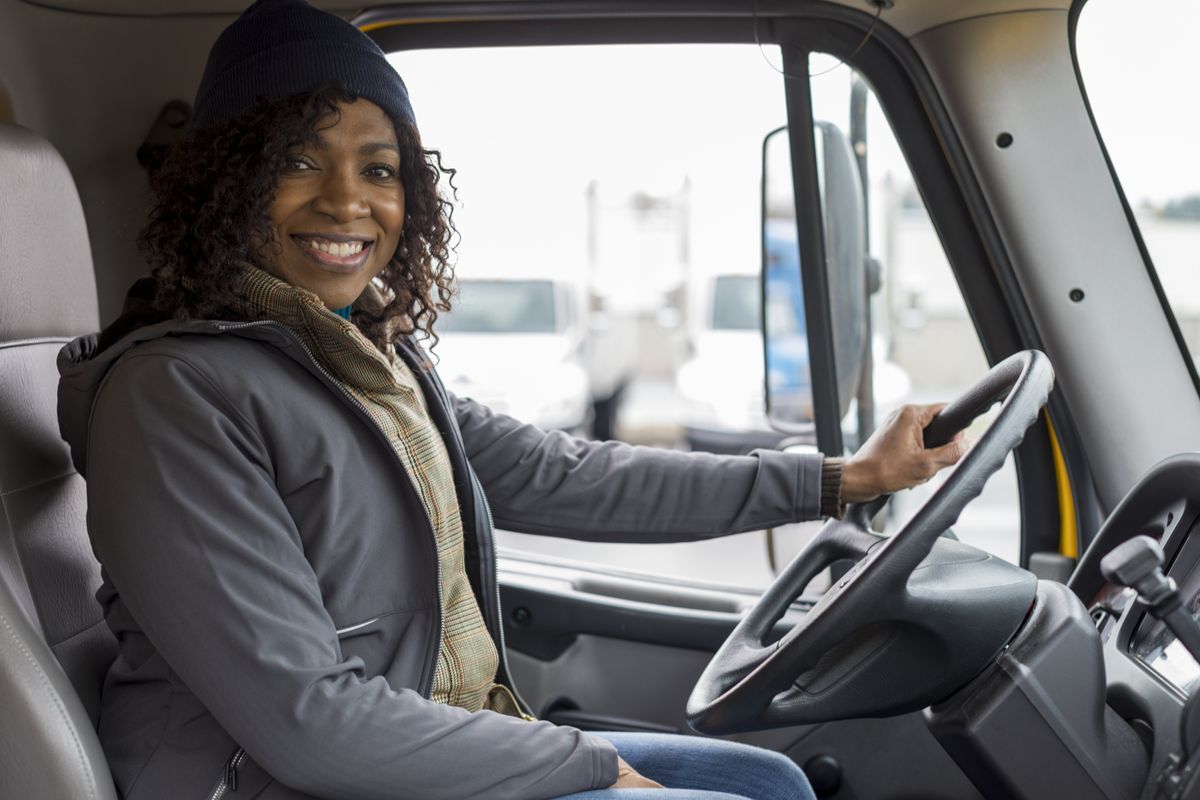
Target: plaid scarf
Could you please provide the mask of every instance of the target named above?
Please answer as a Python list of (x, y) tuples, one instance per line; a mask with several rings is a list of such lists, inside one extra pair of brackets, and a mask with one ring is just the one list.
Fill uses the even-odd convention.
[(439, 586), (443, 623), (442, 639), (431, 692), (433, 701), (477, 711), (494, 703), (489, 699), (499, 659), (466, 575), (462, 521), (450, 462), (445, 444), (429, 416), (426, 401), (419, 384), (402, 359), (383, 354), (353, 324), (326, 308), (317, 295), (279, 280), (259, 268), (247, 265), (240, 303), (249, 314), (281, 323), (300, 339), (316, 359), (366, 411), (400, 459), (425, 508), (436, 537), (440, 577)]

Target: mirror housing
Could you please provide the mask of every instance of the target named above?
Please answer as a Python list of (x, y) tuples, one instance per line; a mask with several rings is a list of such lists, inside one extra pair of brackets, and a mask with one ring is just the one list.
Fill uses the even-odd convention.
[(763, 143), (763, 212), (762, 216), (763, 264), (763, 328), (768, 416), (773, 425), (786, 432), (812, 431), (812, 396), (808, 357), (808, 341), (813, 335), (833, 337), (836, 371), (838, 407), (843, 418), (858, 392), (870, 343), (868, 335), (869, 296), (879, 283), (878, 265), (870, 264), (866, 246), (865, 207), (860, 169), (847, 136), (834, 124), (818, 121), (814, 126), (824, 237), (825, 265), (832, 325), (831, 331), (810, 331), (805, 323), (804, 306), (788, 128), (783, 127), (769, 133)]

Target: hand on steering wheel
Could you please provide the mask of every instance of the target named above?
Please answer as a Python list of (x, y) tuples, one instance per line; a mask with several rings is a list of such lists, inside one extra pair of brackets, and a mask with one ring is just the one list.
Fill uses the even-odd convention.
[[(998, 416), (945, 481), (894, 536), (885, 538), (870, 531), (869, 523), (889, 497), (851, 505), (844, 520), (830, 520), (802, 553), (781, 573), (725, 641), (699, 679), (686, 706), (690, 725), (703, 733), (728, 733), (845, 718), (906, 713), (945, 698), (985, 668), (1018, 629), (1036, 597), (1036, 579), (1028, 572), (963, 543), (940, 538), (1017, 445), (1039, 413), (1053, 384), (1053, 372), (1045, 355), (1025, 350), (996, 365), (980, 382), (942, 410), (923, 429), (924, 446), (940, 448), (998, 400), (1003, 400)], [(767, 641), (771, 630), (812, 579), (834, 562), (847, 558), (856, 562), (779, 641)]]
[(970, 443), (959, 432), (947, 443), (934, 447), (925, 447), (923, 431), (945, 406), (944, 404), (906, 405), (893, 412), (843, 466), (841, 499), (847, 503), (868, 502), (884, 494), (891, 494), (926, 482), (942, 469), (958, 462), (970, 449)]

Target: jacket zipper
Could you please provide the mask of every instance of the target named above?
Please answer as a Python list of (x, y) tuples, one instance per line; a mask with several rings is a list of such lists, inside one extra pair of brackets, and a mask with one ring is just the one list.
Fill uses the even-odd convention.
[(336, 630), (336, 636), (341, 637), (365, 628), (377, 622), (382, 619), (382, 616), (377, 616), (368, 620), (345, 627)]
[[(486, 496), (472, 470), (471, 475), (472, 489), (480, 499), (485, 512), (488, 524), (489, 541), (492, 558), (492, 573), (495, 577), (492, 582), (494, 591), (496, 626), (500, 656), (505, 672), (505, 677), (512, 683), (511, 677), (508, 673), (500, 591), (497, 572), (498, 568), (498, 552), (494, 534), (495, 526), (492, 512)], [(512, 695), (516, 706), (528, 721), (535, 720), (532, 716), (526, 713), (524, 703), (519, 700), (514, 689), (508, 689)]]
[(206, 800), (221, 800), (227, 792), (236, 791), (238, 783), (237, 772), (246, 757), (246, 751), (239, 746), (228, 760), (217, 783), (208, 796)]

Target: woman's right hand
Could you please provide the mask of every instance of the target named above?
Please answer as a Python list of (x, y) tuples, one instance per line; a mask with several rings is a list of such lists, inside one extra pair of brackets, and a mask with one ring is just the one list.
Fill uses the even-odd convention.
[(637, 772), (622, 758), (618, 756), (619, 768), (618, 780), (608, 788), (618, 789), (625, 788), (655, 788), (660, 789), (664, 788), (662, 785), (641, 775)]
[(924, 483), (942, 469), (958, 462), (969, 450), (971, 445), (959, 432), (950, 442), (938, 447), (927, 449), (924, 444), (924, 429), (946, 404), (906, 405), (894, 411), (853, 456), (847, 459), (843, 467), (841, 496), (842, 502), (867, 502), (883, 494), (889, 494)]

